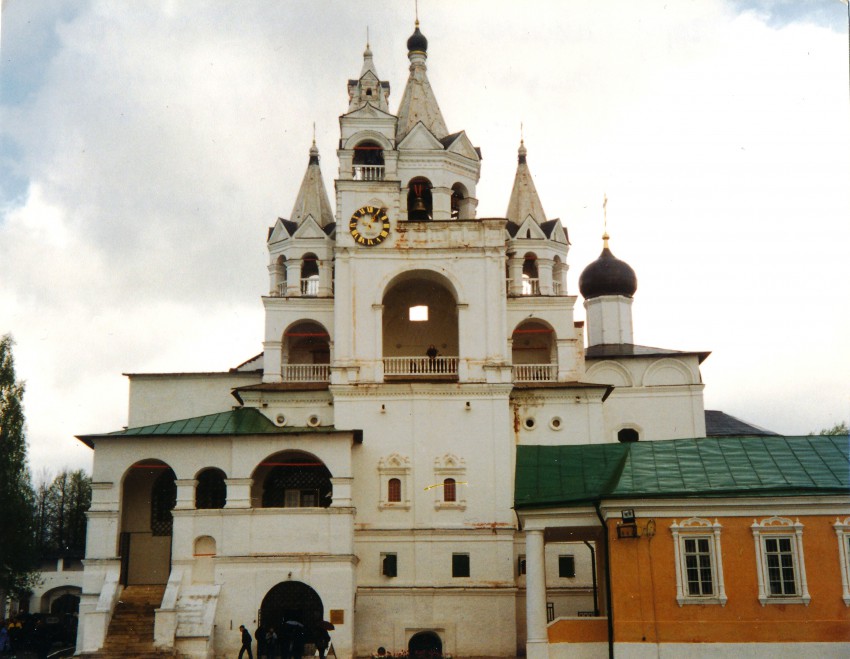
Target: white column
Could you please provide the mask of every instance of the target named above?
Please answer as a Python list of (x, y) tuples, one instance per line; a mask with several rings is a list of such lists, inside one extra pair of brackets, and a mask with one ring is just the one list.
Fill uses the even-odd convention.
[(240, 478), (238, 479), (225, 479), (225, 483), (227, 488), (227, 498), (225, 508), (251, 508), (251, 496), (250, 496), (253, 479), (249, 478)]
[(435, 187), (431, 189), (432, 201), (432, 220), (447, 220), (451, 219), (451, 196), (452, 192), (450, 188), (440, 187)]
[(300, 296), (301, 263), (301, 259), (291, 259), (286, 261), (287, 282), (286, 295), (288, 297)]
[(554, 261), (550, 259), (538, 258), (537, 263), (540, 292), (541, 295), (553, 295), (553, 271)]
[(525, 530), (526, 544), (526, 589), (527, 659), (548, 659), (548, 641), (546, 607), (544, 536), (543, 530)]
[(197, 484), (197, 480), (191, 479), (175, 479), (176, 491), (176, 499), (175, 510), (190, 510), (195, 508), (195, 489)]
[(522, 283), (523, 265), (524, 261), (522, 258), (518, 257), (516, 253), (512, 253), (509, 258), (510, 286), (510, 295), (517, 296), (522, 295)]
[(325, 259), (318, 262), (319, 272), (318, 297), (330, 297), (332, 294), (332, 273), (333, 261), (329, 259)]
[(263, 355), (264, 370), (263, 371), (263, 382), (267, 383), (274, 382), (282, 382), (282, 345), (280, 341), (266, 341), (263, 345), (264, 350)]

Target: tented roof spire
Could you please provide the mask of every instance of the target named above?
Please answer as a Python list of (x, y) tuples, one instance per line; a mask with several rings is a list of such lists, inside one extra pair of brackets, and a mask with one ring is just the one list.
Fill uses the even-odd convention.
[(547, 220), (526, 161), (527, 150), (524, 144), (524, 139), (521, 140), (518, 152), (518, 163), (512, 191), (506, 215), (508, 219), (520, 225), (530, 215), (539, 225)]
[(312, 216), (319, 226), (324, 227), (334, 222), (333, 214), (322, 176), (319, 161), (319, 152), (314, 138), (309, 154), (309, 162), (289, 220), (300, 225), (308, 216)]
[(428, 41), (420, 31), (417, 18), (414, 34), (407, 41), (410, 74), (398, 110), (397, 141), (403, 139), (417, 123), (421, 122), (436, 138), (441, 139), (449, 134), (435, 96), (428, 79), (426, 62)]

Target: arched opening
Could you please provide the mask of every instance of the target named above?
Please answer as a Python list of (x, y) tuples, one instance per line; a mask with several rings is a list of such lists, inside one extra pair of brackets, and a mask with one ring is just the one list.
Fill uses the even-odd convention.
[[(307, 641), (311, 640), (315, 631), (323, 621), (324, 615), (323, 603), (317, 592), (308, 585), (298, 581), (285, 581), (277, 584), (268, 591), (261, 603), (259, 624), (266, 629), (273, 627), (281, 638), (287, 631), (285, 625), (289, 622), (296, 622), (302, 625)], [(297, 629), (298, 625), (291, 625)]]
[(411, 271), (396, 279), (388, 288), (383, 298), (383, 315), (382, 322), (384, 369), (385, 376), (456, 378), (457, 374), (459, 339), (457, 304), (455, 296), (448, 281), (439, 274), (427, 271)]
[(624, 428), (619, 430), (617, 434), (618, 441), (622, 443), (626, 443), (635, 442), (639, 441), (639, 433), (637, 429), (631, 428)]
[(332, 493), (331, 474), (327, 467), (315, 456), (302, 451), (288, 450), (272, 455), (258, 466), (254, 473), (252, 499), (263, 508), (324, 508), (329, 507), (332, 501)]
[(81, 588), (66, 586), (50, 590), (42, 596), (41, 613), (50, 615), (53, 620), (49, 623), (52, 635), (56, 641), (60, 641), (64, 644), (71, 645), (76, 640)]
[(274, 271), (275, 281), (275, 290), (278, 296), (286, 296), (287, 279), (286, 258), (282, 254), (276, 258)]
[(432, 219), (433, 215), (433, 203), (431, 190), (432, 186), (429, 180), (423, 177), (416, 177), (411, 180), (408, 185), (407, 206), (407, 219), (410, 221), (427, 221)]
[(388, 482), (387, 501), (392, 503), (401, 502), (401, 480), (398, 478), (391, 478)]
[(442, 642), (438, 634), (432, 631), (423, 631), (417, 633), (412, 636), (408, 644), (408, 650), (409, 654), (412, 659), (434, 659), (442, 656)]
[(192, 583), (214, 583), (214, 561), (217, 551), (217, 544), (215, 539), (210, 536), (200, 536), (194, 541), (192, 579)]
[(455, 183), (452, 187), (451, 202), (451, 219), (468, 219), (465, 201), (468, 197), (468, 193), (465, 187), (459, 183)]
[(224, 508), (226, 501), (226, 485), (225, 480), (226, 476), (222, 470), (215, 468), (209, 468), (201, 471), (197, 477), (197, 484), (195, 494), (195, 505), (196, 509), (219, 509)]
[(353, 164), (353, 176), (354, 180), (362, 180), (366, 181), (383, 180), (384, 176), (384, 159), (383, 148), (375, 142), (367, 140), (354, 147)]
[(122, 509), (119, 554), (121, 558), (121, 577), (123, 585), (150, 584), (166, 584), (170, 570), (171, 540), (173, 522), (172, 511), (176, 502), (175, 473), (165, 462), (151, 459), (136, 463), (127, 471), (122, 486)]
[(319, 283), (319, 261), (317, 256), (312, 253), (307, 253), (302, 257), (301, 264), (301, 295), (307, 297), (315, 297), (318, 295)]
[(537, 258), (535, 254), (528, 252), (524, 257), (522, 275), (522, 295), (540, 295), (539, 275), (537, 264)]
[(548, 325), (540, 321), (530, 320), (522, 323), (514, 329), (511, 343), (512, 359), (515, 381), (547, 381), (556, 379), (557, 361), (556, 343), (553, 329)]
[(318, 323), (311, 321), (303, 321), (295, 324), (285, 331), (283, 339), (283, 357), (282, 376), (284, 381), (317, 382), (328, 382), (330, 373), (330, 348), (328, 331)]
[(456, 480), (452, 478), (446, 478), (443, 482), (443, 500), (446, 502), (456, 502)]

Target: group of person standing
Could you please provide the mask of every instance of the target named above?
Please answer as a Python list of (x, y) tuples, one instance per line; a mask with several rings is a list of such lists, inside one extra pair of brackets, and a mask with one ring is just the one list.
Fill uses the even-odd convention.
[[(284, 622), (277, 630), (272, 626), (265, 628), (260, 624), (253, 635), (257, 642), (257, 659), (303, 659), (306, 643), (313, 643), (318, 651), (320, 659), (325, 659), (325, 654), (330, 643), (330, 636), (327, 630), (321, 625), (309, 631), (299, 622), (293, 620)], [(252, 648), (253, 638), (244, 625), (240, 625), (241, 640), (242, 644), (239, 652), (238, 659), (243, 659), (243, 655), (247, 653), (248, 659), (254, 659)]]

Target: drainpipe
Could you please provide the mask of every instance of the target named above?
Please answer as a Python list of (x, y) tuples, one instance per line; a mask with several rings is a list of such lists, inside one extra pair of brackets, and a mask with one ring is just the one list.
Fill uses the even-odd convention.
[(584, 543), (590, 552), (591, 553), (592, 575), (593, 598), (594, 612), (594, 617), (599, 617), (598, 594), (598, 587), (596, 569), (596, 551), (593, 545), (589, 542), (585, 540)]
[(607, 607), (608, 651), (609, 659), (614, 659), (614, 635), (613, 612), (613, 604), (611, 592), (610, 563), (610, 555), (607, 523), (602, 514), (599, 501), (595, 501), (594, 506), (597, 516), (604, 530), (603, 537), (603, 548), (605, 559), (605, 580)]

